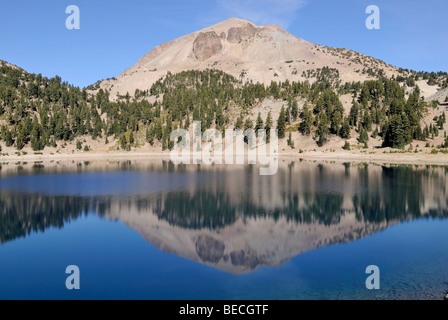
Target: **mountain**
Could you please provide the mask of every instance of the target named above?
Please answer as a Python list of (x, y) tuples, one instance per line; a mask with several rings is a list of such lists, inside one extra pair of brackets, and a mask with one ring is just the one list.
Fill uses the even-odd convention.
[(390, 76), (399, 74), (399, 69), (384, 62), (347, 49), (333, 48), (317, 45), (296, 37), (276, 25), (258, 26), (246, 20), (232, 18), (207, 28), (184, 36), (156, 47), (146, 54), (134, 66), (124, 71), (119, 77), (101, 82), (100, 87), (109, 91), (112, 97), (118, 94), (134, 94), (135, 90), (148, 90), (156, 81), (170, 72), (174, 74), (182, 71), (191, 70), (218, 69), (244, 81), (260, 82), (268, 85), (273, 81), (303, 81), (308, 79), (312, 82), (318, 78), (327, 76), (334, 82), (341, 83), (371, 79), (381, 75)]
[(158, 153), (170, 150), (173, 146), (170, 136), (174, 129), (181, 127), (192, 130), (192, 121), (200, 121), (203, 129), (244, 129), (255, 128), (278, 129), (280, 138), (279, 151), (283, 154), (319, 155), (330, 150), (336, 158), (336, 150), (366, 158), (365, 154), (386, 153), (382, 148), (405, 149), (414, 154), (421, 153), (421, 157), (448, 152), (446, 112), (448, 72), (417, 72), (392, 66), (381, 61), (350, 50), (319, 46), (296, 37), (274, 25), (258, 26), (246, 20), (230, 19), (221, 23), (163, 44), (155, 48), (117, 78), (102, 81), (82, 90), (67, 83), (57, 76), (50, 79), (39, 74), (33, 74), (0, 60), (0, 141), (0, 155), (7, 157), (21, 156), (33, 153), (49, 155), (67, 155), (88, 152), (104, 155), (110, 152), (131, 151)]

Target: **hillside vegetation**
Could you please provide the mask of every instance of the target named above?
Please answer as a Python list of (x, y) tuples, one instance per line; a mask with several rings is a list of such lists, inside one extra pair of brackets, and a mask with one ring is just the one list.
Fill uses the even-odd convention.
[[(175, 128), (190, 128), (193, 121), (202, 121), (202, 130), (217, 128), (223, 132), (225, 128), (256, 129), (278, 129), (280, 139), (288, 138), (288, 145), (293, 146), (294, 142), (287, 133), (300, 132), (302, 136), (312, 136), (318, 146), (323, 146), (335, 136), (349, 140), (354, 134), (360, 143), (367, 146), (371, 137), (382, 137), (383, 147), (402, 148), (416, 140), (423, 140), (446, 133), (442, 131), (447, 120), (444, 111), (430, 123), (422, 126), (422, 119), (439, 105), (435, 102), (425, 102), (415, 81), (425, 79), (446, 87), (447, 79), (446, 74), (419, 73), (407, 71), (406, 77), (347, 83), (339, 85), (326, 76), (332, 74), (330, 69), (320, 69), (320, 80), (311, 84), (307, 81), (301, 82), (273, 82), (268, 86), (258, 83), (249, 83), (218, 70), (210, 69), (202, 71), (191, 70), (175, 74), (170, 73), (153, 84), (150, 90), (142, 91), (137, 89), (132, 97), (128, 94), (115, 101), (109, 101), (109, 92), (101, 90), (94, 94), (61, 81), (59, 77), (49, 79), (40, 75), (31, 74), (21, 69), (2, 62), (0, 69), (0, 107), (1, 145), (21, 150), (28, 145), (36, 152), (47, 147), (63, 147), (68, 143), (76, 141), (78, 150), (82, 148), (82, 138), (87, 136), (107, 144), (113, 141), (117, 149), (130, 150), (142, 144), (134, 137), (144, 131), (145, 140), (152, 145), (157, 144), (168, 150), (172, 145), (168, 138)], [(266, 99), (272, 99), (285, 105), (275, 119), (269, 111), (263, 119), (259, 113), (257, 119), (251, 119), (249, 111), (260, 104)], [(352, 105), (349, 113), (345, 112), (340, 97), (349, 94), (352, 98)], [(448, 147), (447, 139), (439, 148)], [(237, 111), (238, 115), (235, 119), (229, 115)], [(89, 152), (89, 146), (85, 145), (84, 150)]]

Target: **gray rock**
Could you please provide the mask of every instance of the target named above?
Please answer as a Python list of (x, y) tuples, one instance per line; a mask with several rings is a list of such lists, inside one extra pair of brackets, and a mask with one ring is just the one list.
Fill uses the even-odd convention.
[(236, 27), (230, 28), (228, 32), (227, 41), (233, 43), (237, 43), (242, 40), (246, 39), (255, 34), (256, 34), (257, 30), (253, 25), (249, 24), (245, 25), (247, 26), (241, 27)]
[(222, 49), (222, 45), (219, 37), (216, 32), (212, 31), (213, 32), (202, 32), (198, 35), (193, 44), (193, 51), (197, 59), (203, 61), (208, 59), (220, 52)]
[(218, 263), (223, 256), (225, 249), (225, 244), (220, 241), (215, 239), (210, 236), (206, 235), (202, 235), (198, 237), (196, 244), (196, 251), (199, 257), (205, 262)]

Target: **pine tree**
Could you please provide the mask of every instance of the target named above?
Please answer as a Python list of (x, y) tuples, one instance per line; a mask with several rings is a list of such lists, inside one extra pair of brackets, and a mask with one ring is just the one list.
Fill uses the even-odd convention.
[(338, 111), (334, 111), (332, 115), (331, 114), (330, 127), (330, 132), (333, 134), (338, 134), (339, 132), (342, 120), (342, 113)]
[[(246, 119), (245, 123), (244, 124), (244, 130), (242, 131), (246, 132), (248, 130), (253, 129), (253, 123), (250, 119)], [(249, 141), (248, 137), (246, 135), (244, 138), (244, 142), (247, 143), (249, 143)], [(250, 145), (252, 145), (253, 141), (250, 141), (251, 142)]]
[(269, 112), (266, 120), (264, 129), (266, 130), (266, 142), (269, 143), (270, 141), (270, 135), (273, 123), (272, 122), (272, 118), (270, 110)]
[(256, 122), (255, 129), (255, 133), (256, 131), (257, 135), (259, 130), (263, 130), (264, 126), (263, 119), (262, 121), (261, 115), (259, 112), (258, 115)]
[(216, 113), (216, 121), (215, 119), (216, 126), (218, 129), (224, 126), (224, 116), (221, 107), (218, 107)]
[(153, 145), (154, 141), (154, 126), (152, 125), (146, 128), (146, 141), (151, 144), (151, 146)]
[(367, 110), (364, 114), (363, 121), (363, 126), (367, 132), (371, 131), (372, 129), (372, 118)]
[(160, 119), (156, 121), (155, 128), (154, 127), (155, 138), (160, 141), (161, 141), (163, 136), (163, 130), (161, 121)]
[(412, 137), (409, 131), (409, 122), (407, 119), (406, 115), (393, 115), (389, 120), (385, 127), (384, 131), (385, 131), (384, 137), (383, 146), (387, 147), (398, 148), (404, 148), (404, 146), (412, 141)]
[(292, 134), (290, 131), (289, 134), (287, 142), (288, 146), (290, 146), (293, 150), (294, 148), (294, 143), (292, 139)]
[(127, 150), (127, 140), (125, 134), (122, 134), (120, 138), (120, 145), (121, 149), (126, 150)]
[(366, 143), (369, 139), (367, 131), (364, 127), (361, 127), (360, 134), (358, 141), (361, 143)]
[(33, 151), (38, 151), (43, 149), (44, 148), (44, 144), (42, 138), (42, 130), (41, 126), (38, 122), (34, 122), (32, 131), (31, 132), (30, 139), (31, 143), (31, 147)]
[(5, 139), (4, 137), (6, 147), (9, 147), (13, 145), (14, 143), (14, 142), (11, 131), (6, 128), (5, 133)]
[(302, 120), (299, 126), (299, 132), (300, 132), (304, 135), (308, 135), (311, 133), (312, 119), (312, 115), (310, 110), (309, 110), (307, 105), (305, 105), (301, 113), (300, 117)]
[(294, 99), (292, 103), (291, 112), (292, 117), (293, 121), (296, 121), (298, 116), (298, 104), (296, 100)]
[(342, 139), (350, 139), (350, 133), (351, 129), (350, 127), (349, 120), (350, 119), (346, 118), (343, 123), (339, 134)]
[(185, 131), (186, 130), (188, 130), (190, 126), (190, 119), (188, 115), (187, 115), (184, 126)]
[(404, 103), (403, 101), (398, 99), (394, 99), (391, 103), (389, 109), (389, 114), (392, 115), (400, 115), (404, 110)]
[(443, 145), (441, 146), (444, 148), (448, 148), (448, 136), (445, 140)]
[(17, 150), (20, 150), (24, 148), (28, 141), (27, 140), (27, 130), (23, 124), (21, 123), (20, 123), (18, 128), (18, 132), (16, 142), (16, 146)]
[(317, 143), (319, 147), (321, 147), (327, 142), (328, 138), (329, 131), (328, 126), (328, 122), (327, 117), (325, 113), (322, 113), (322, 114), (319, 119), (319, 121), (318, 128), (316, 133), (318, 137), (319, 138)]
[(242, 124), (243, 119), (242, 121), (242, 116), (241, 116), (237, 118), (234, 128), (239, 130), (241, 129), (243, 122)]
[(282, 107), (277, 123), (278, 136), (280, 140), (281, 139), (285, 137), (286, 121), (285, 109)]
[(357, 102), (353, 101), (352, 104), (352, 106), (350, 110), (349, 119), (350, 126), (354, 126), (356, 127), (358, 123), (359, 109), (359, 105)]
[(290, 109), (288, 106), (285, 111), (285, 119), (286, 121), (290, 126), (291, 122), (291, 116)]

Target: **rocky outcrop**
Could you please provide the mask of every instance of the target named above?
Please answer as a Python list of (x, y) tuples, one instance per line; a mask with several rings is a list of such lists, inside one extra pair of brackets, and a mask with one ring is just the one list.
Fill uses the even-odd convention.
[(249, 24), (245, 25), (247, 26), (241, 27), (234, 27), (229, 29), (228, 34), (227, 40), (231, 43), (237, 43), (244, 39), (246, 39), (250, 37), (255, 34), (257, 30), (253, 25)]
[(200, 235), (196, 243), (196, 251), (199, 257), (206, 262), (216, 263), (220, 261), (224, 254), (225, 246), (222, 242), (217, 240), (210, 236), (206, 235)]
[(431, 96), (426, 98), (425, 100), (429, 102), (434, 100), (438, 100), (440, 102), (444, 102), (445, 100), (448, 96), (448, 88), (444, 88), (446, 89), (439, 90), (438, 92)]
[(209, 32), (202, 32), (198, 35), (193, 44), (193, 51), (197, 59), (202, 61), (206, 60), (219, 53), (222, 49), (222, 44), (219, 37), (215, 31), (211, 31)]
[(254, 269), (260, 265), (264, 262), (262, 258), (258, 257), (257, 253), (255, 251), (246, 248), (245, 250), (232, 251), (230, 254), (231, 263), (235, 266), (244, 266), (250, 269)]

